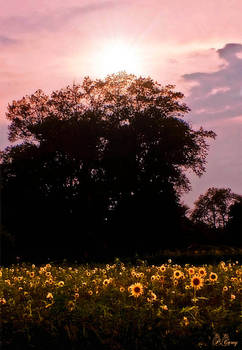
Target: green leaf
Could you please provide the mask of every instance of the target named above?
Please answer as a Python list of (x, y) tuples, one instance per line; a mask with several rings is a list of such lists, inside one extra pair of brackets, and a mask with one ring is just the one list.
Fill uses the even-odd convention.
[(179, 312), (182, 313), (189, 312), (193, 310), (193, 309), (197, 309), (197, 306), (194, 306), (190, 307), (183, 307), (181, 311)]

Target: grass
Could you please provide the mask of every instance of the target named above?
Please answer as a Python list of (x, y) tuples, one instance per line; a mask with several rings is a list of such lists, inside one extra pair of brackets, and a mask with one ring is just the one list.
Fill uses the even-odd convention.
[(141, 260), (135, 265), (121, 262), (117, 259), (113, 264), (81, 265), (61, 265), (49, 264), (37, 266), (29, 264), (19, 264), (1, 268), (0, 290), (2, 341), (2, 349), (83, 349), (87, 350), (102, 349), (112, 350), (117, 349), (147, 350), (178, 349), (181, 345), (187, 349), (234, 348), (240, 349), (239, 338), (241, 334), (241, 304), (240, 300), (242, 269), (238, 262), (223, 262), (207, 265), (175, 264), (170, 260), (160, 265), (149, 265)]

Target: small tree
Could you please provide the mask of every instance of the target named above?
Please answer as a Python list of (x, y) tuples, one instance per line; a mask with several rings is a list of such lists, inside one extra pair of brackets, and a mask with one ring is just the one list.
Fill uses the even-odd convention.
[(233, 193), (230, 188), (215, 188), (213, 187), (208, 189), (204, 195), (200, 195), (198, 199), (195, 203), (195, 207), (191, 214), (191, 219), (196, 223), (203, 223), (207, 225), (212, 228), (220, 228), (224, 229), (229, 219), (230, 208), (236, 201), (237, 196)]
[(227, 229), (228, 241), (234, 245), (242, 247), (242, 196), (240, 195), (236, 195), (236, 202), (230, 206), (229, 214), (229, 218), (227, 226)]

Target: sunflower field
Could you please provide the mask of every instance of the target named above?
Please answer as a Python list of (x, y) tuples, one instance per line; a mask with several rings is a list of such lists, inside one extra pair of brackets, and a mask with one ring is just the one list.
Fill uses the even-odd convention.
[(162, 265), (148, 265), (144, 260), (135, 266), (116, 259), (113, 264), (99, 265), (63, 265), (49, 264), (38, 266), (26, 264), (20, 264), (0, 268), (1, 335), (2, 349), (72, 349), (97, 350), (102, 349), (139, 350), (178, 349), (182, 347), (186, 349), (241, 349), (241, 301), (240, 297), (242, 274), (242, 268), (238, 262), (221, 262), (216, 265), (206, 265), (196, 266), (189, 264), (182, 265), (173, 264), (170, 259)]

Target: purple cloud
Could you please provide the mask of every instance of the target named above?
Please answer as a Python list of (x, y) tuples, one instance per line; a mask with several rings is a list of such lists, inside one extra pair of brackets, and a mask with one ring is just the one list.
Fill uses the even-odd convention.
[(229, 118), (238, 116), (242, 114), (242, 60), (239, 55), (242, 51), (242, 44), (230, 43), (223, 48), (216, 51), (219, 57), (225, 61), (225, 65), (222, 66), (220, 70), (210, 73), (197, 72), (183, 75), (184, 81), (194, 81), (199, 84), (191, 88), (190, 95), (187, 100), (188, 104), (192, 108), (192, 113), (195, 117), (197, 122), (206, 121), (210, 121), (221, 118)]
[(18, 41), (14, 39), (12, 39), (8, 37), (0, 35), (0, 47), (9, 46), (16, 44)]

